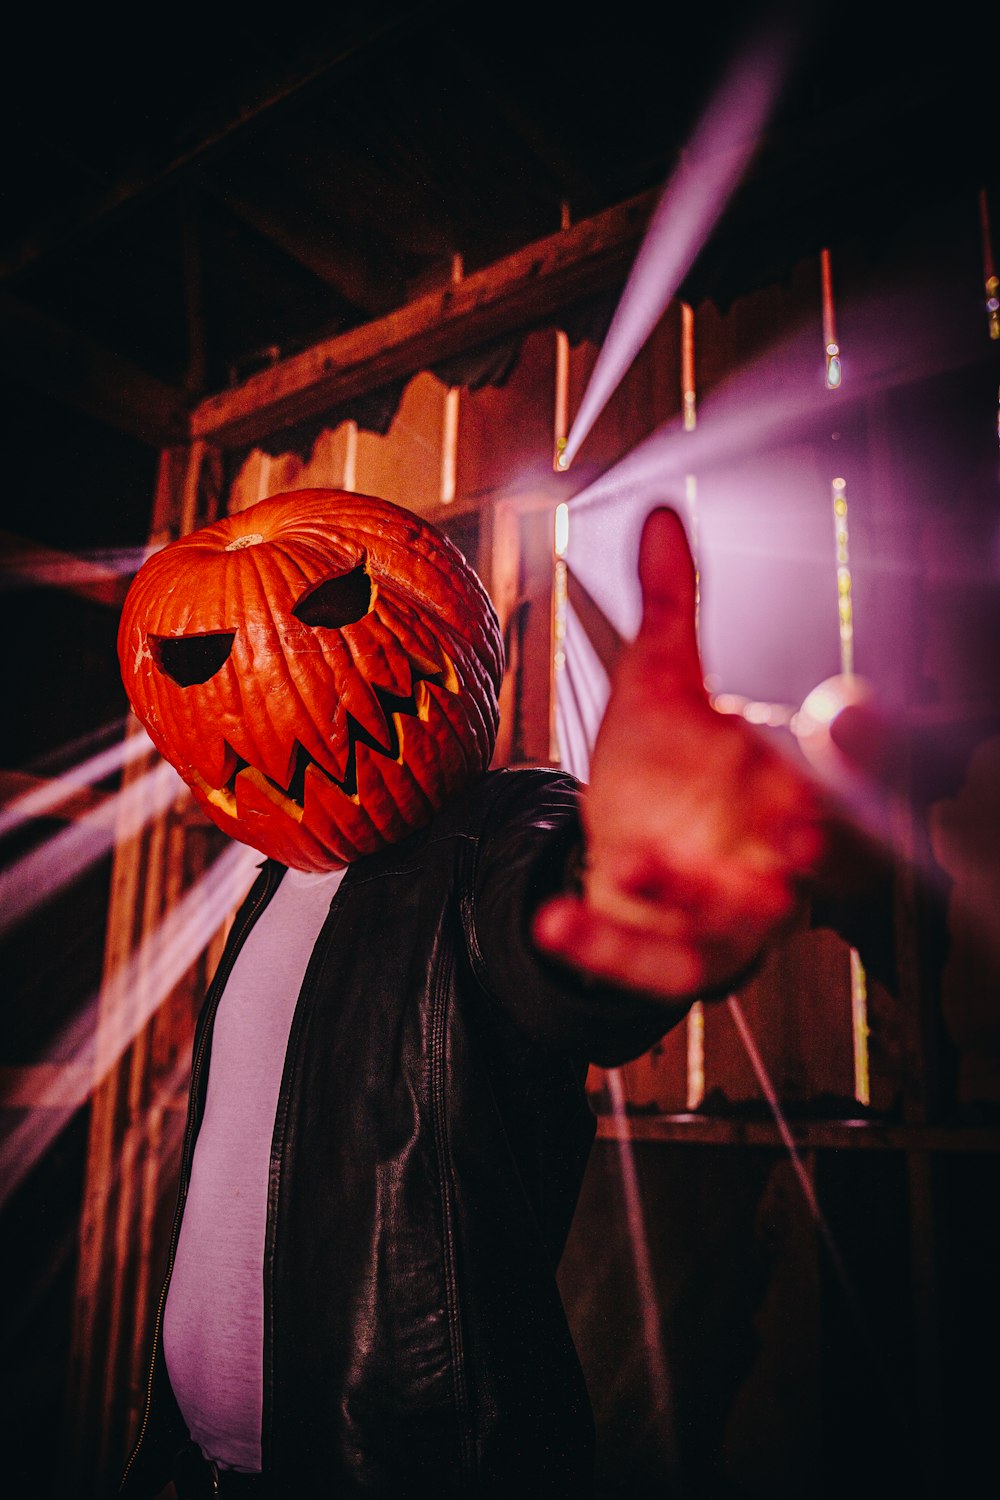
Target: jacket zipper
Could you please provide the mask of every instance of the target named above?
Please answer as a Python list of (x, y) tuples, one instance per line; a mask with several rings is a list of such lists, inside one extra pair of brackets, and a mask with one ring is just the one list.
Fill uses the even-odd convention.
[(233, 935), (228, 951), (213, 978), (209, 993), (209, 1006), (192, 1066), (190, 1090), (191, 1101), (182, 1149), (181, 1167), (177, 1203), (173, 1220), (167, 1266), (158, 1302), (148, 1371), (144, 1414), (138, 1435), (122, 1476), (119, 1491), (124, 1489), (145, 1437), (150, 1419), (156, 1357), (162, 1326), (163, 1315), (175, 1258), (180, 1226), (189, 1182), (191, 1159), (195, 1129), (195, 1113), (193, 1105), (208, 1042), (212, 1032), (215, 1013), (235, 961), (262, 907), (270, 898), (276, 885), (273, 866), (268, 864), (265, 868), (263, 885), (256, 899), (247, 911), (239, 931)]
[(431, 1090), (433, 1119), (438, 1151), (438, 1169), (441, 1198), (446, 1290), (446, 1309), (454, 1370), (456, 1404), (462, 1425), (460, 1438), (463, 1479), (472, 1480), (472, 1455), (469, 1432), (464, 1424), (468, 1416), (468, 1393), (465, 1366), (454, 1237), (454, 1217), (451, 1184), (451, 1157), (448, 1135), (446, 1091), (444, 1086), (447, 997), (452, 965), (450, 960), (440, 972), (435, 986), (431, 1033)]

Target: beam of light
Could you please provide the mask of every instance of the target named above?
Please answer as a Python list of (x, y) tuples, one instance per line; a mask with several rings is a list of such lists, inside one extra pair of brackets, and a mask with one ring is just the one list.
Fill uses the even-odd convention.
[(830, 417), (831, 402), (842, 415), (862, 409), (874, 396), (964, 368), (981, 360), (979, 344), (965, 325), (957, 329), (950, 308), (941, 307), (933, 289), (917, 279), (899, 278), (891, 290), (856, 306), (852, 321), (865, 333), (852, 336), (851, 380), (833, 394), (816, 374), (814, 332), (805, 327), (735, 371), (699, 401), (696, 431), (686, 431), (682, 417), (667, 421), (568, 501), (573, 511), (632, 498), (650, 504), (666, 499), (681, 502), (684, 474), (695, 471), (700, 477), (723, 465), (814, 433), (817, 419)]
[(81, 760), (99, 752), (113, 742), (117, 743), (130, 721), (130, 716), (113, 719), (73, 739), (44, 752), (28, 761), (23, 769), (28, 773), (39, 777), (61, 774), (67, 769), (71, 769)]
[(637, 1292), (641, 1311), (643, 1345), (654, 1413), (658, 1418), (666, 1452), (676, 1452), (676, 1429), (671, 1381), (662, 1336), (659, 1299), (649, 1246), (648, 1232), (632, 1142), (629, 1132), (624, 1090), (619, 1069), (608, 1069), (605, 1074), (613, 1115), (617, 1125), (615, 1133), (629, 1241)]
[(776, 1091), (764, 1064), (741, 1006), (735, 995), (729, 995), (726, 1004), (761, 1090), (774, 1118), (781, 1139), (788, 1153), (811, 1215), (815, 1221), (831, 1254), (831, 1259), (839, 1276), (843, 1275), (844, 1285), (849, 1285), (840, 1255), (821, 1210), (810, 1175), (805, 1166), (779, 1102)]
[(185, 785), (171, 765), (164, 761), (59, 832), (0, 872), (0, 937), (65, 888), (112, 849), (116, 841), (133, 837), (153, 818), (170, 806), (179, 795), (188, 793)]
[(825, 375), (827, 388), (831, 390), (839, 389), (842, 382), (842, 362), (836, 328), (831, 257), (829, 249), (823, 248), (820, 252), (823, 332), (825, 360)]
[[(666, 423), (569, 501), (574, 539), (567, 550), (571, 573), (581, 580), (626, 640), (639, 625), (639, 592), (633, 566), (613, 561), (634, 556), (642, 521), (653, 504), (669, 502), (690, 522), (685, 496), (686, 475), (697, 471), (700, 481), (733, 470), (731, 493), (723, 502), (743, 519), (748, 505), (736, 467), (749, 477), (754, 459), (799, 439), (815, 450), (819, 420), (828, 421), (832, 405), (843, 417), (879, 394), (977, 363), (982, 332), (969, 320), (959, 328), (933, 292), (920, 279), (898, 278), (891, 289), (856, 308), (858, 333), (852, 337), (851, 380), (835, 393), (828, 390), (816, 363), (814, 329), (803, 329), (732, 376), (699, 402), (697, 430), (686, 431), (681, 417)], [(842, 799), (848, 815), (891, 855), (909, 860), (887, 789), (876, 773), (830, 789)], [(915, 761), (930, 767), (943, 752), (916, 710), (901, 710), (895, 732), (912, 743)], [(787, 535), (760, 524), (739, 543), (740, 555), (773, 556), (789, 544)], [(941, 873), (928, 853), (921, 852), (919, 875), (931, 891), (942, 891)], [(872, 568), (921, 575), (913, 559), (874, 559)], [(971, 563), (969, 576), (990, 582), (994, 560), (984, 554)], [(984, 914), (976, 912), (975, 925), (988, 932)], [(714, 507), (715, 525), (726, 518)], [(793, 717), (781, 709), (784, 724)]]
[[(674, 1418), (671, 1382), (662, 1337), (656, 1284), (621, 1075), (618, 1069), (604, 1070), (613, 1117), (633, 1268), (642, 1314), (643, 1346), (653, 1400), (669, 1444), (673, 1450)], [(573, 750), (563, 760), (584, 781), (607, 695), (608, 679), (575, 611), (570, 610), (566, 633), (566, 652), (558, 678), (561, 743)], [(862, 1334), (871, 1342), (861, 1303), (831, 1231), (737, 996), (730, 996), (727, 1003), (737, 1031), (769, 1108), (810, 1212), (829, 1254), (830, 1261)], [(689, 1032), (688, 1107), (697, 1107), (704, 1095), (704, 1076), (691, 1078), (690, 1053), (694, 1051), (698, 1068), (703, 1070), (704, 1058), (699, 1023), (704, 1017), (699, 1006), (694, 1039)], [(730, 711), (743, 712), (748, 705), (743, 700), (728, 706)], [(596, 663), (600, 678), (594, 691), (591, 677)], [(692, 1089), (698, 1090), (695, 1104), (689, 1103)], [(781, 706), (754, 705), (771, 710)], [(787, 723), (789, 710), (781, 710)], [(586, 696), (584, 684), (593, 690)]]
[(106, 549), (74, 553), (65, 552), (10, 533), (0, 532), (0, 591), (50, 586), (115, 606), (120, 606), (129, 582), (146, 558), (148, 548)]
[[(242, 844), (228, 847), (143, 941), (119, 970), (107, 979), (100, 994), (92, 994), (49, 1049), (58, 1061), (31, 1074), (40, 1084), (24, 1117), (5, 1133), (0, 1146), (0, 1205), (4, 1204), (62, 1130), (75, 1111), (104, 1080), (123, 1053), (170, 994), (250, 888), (261, 856)], [(0, 1104), (8, 1109), (23, 1108), (27, 1101), (19, 1095), (15, 1100), (0, 1097)]]
[[(586, 773), (607, 690), (607, 677), (585, 633), (569, 606), (567, 566), (563, 557), (569, 540), (569, 512), (564, 503), (557, 508), (554, 524), (555, 609), (554, 613), (555, 739), (561, 764), (582, 779)], [(658, 1297), (634, 1152), (627, 1128), (627, 1113), (621, 1074), (616, 1068), (604, 1071), (614, 1118), (619, 1123), (616, 1139), (630, 1249), (642, 1323), (643, 1348), (655, 1415), (668, 1452), (675, 1452), (675, 1425), (671, 1383), (662, 1338)], [(587, 651), (592, 656), (591, 671), (578, 672), (573, 667)], [(570, 633), (574, 624), (577, 650), (569, 655)], [(600, 702), (594, 698), (595, 678)]]
[(570, 607), (567, 611), (564, 667), (557, 680), (557, 721), (562, 767), (583, 783), (588, 779), (591, 752), (607, 699), (609, 688), (607, 676), (574, 610)]
[(746, 171), (785, 78), (792, 49), (792, 26), (787, 23), (783, 28), (765, 27), (731, 68), (716, 93), (657, 204), (608, 331), (564, 447), (557, 454), (557, 468), (568, 468), (591, 428), (672, 299)]
[(0, 838), (25, 822), (57, 813), (59, 807), (77, 793), (91, 787), (154, 748), (144, 729), (139, 729), (122, 737), (121, 742), (91, 756), (78, 765), (15, 797), (0, 810)]
[(882, 1355), (873, 1336), (858, 1292), (820, 1205), (811, 1176), (804, 1163), (779, 1102), (776, 1092), (737, 997), (731, 994), (725, 1002), (759, 1085), (768, 1105), (810, 1213), (827, 1252), (831, 1266), (859, 1335), (863, 1340), (873, 1372), (879, 1379), (885, 1397), (902, 1431), (908, 1426), (898, 1393), (898, 1381), (886, 1370)]

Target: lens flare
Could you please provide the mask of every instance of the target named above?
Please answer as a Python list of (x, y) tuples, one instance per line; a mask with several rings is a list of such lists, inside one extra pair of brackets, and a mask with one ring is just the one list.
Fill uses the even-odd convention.
[(733, 65), (712, 100), (655, 209), (567, 439), (556, 460), (559, 469), (568, 468), (596, 420), (674, 296), (747, 169), (786, 76), (794, 39), (790, 24), (779, 31), (768, 27)]
[(831, 727), (846, 707), (869, 706), (874, 699), (870, 684), (852, 672), (845, 672), (821, 682), (806, 697), (793, 718), (790, 726), (805, 756), (823, 781), (834, 786), (845, 784), (857, 774), (832, 737)]
[(103, 1081), (124, 1052), (170, 994), (248, 890), (260, 861), (257, 852), (235, 843), (223, 852), (130, 956), (126, 963), (106, 981), (101, 993), (90, 996), (49, 1049), (49, 1059), (26, 1069), (6, 1069), (2, 1105), (5, 1112), (26, 1108), (27, 1114), (0, 1138), (0, 1205), (7, 1201), (79, 1107)]
[(60, 808), (76, 794), (94, 786), (139, 757), (153, 750), (153, 746), (143, 728), (124, 736), (120, 742), (88, 758), (64, 773), (46, 780), (15, 797), (0, 810), (0, 838), (30, 820), (58, 814)]
[(0, 872), (0, 937), (65, 888), (94, 863), (110, 852), (116, 841), (131, 837), (187, 790), (179, 775), (164, 761), (124, 788), (28, 853)]
[(654, 1412), (669, 1451), (674, 1451), (674, 1409), (671, 1383), (660, 1325), (660, 1302), (651, 1258), (647, 1225), (630, 1132), (623, 1085), (618, 1069), (609, 1069), (605, 1074), (612, 1110), (628, 1233), (637, 1293), (642, 1315), (643, 1346)]

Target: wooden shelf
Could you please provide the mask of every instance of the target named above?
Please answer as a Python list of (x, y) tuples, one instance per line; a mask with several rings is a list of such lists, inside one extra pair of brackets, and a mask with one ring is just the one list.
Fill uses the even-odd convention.
[[(796, 1145), (804, 1149), (838, 1150), (857, 1149), (915, 1152), (987, 1153), (1000, 1151), (1000, 1126), (926, 1125), (880, 1122), (867, 1119), (788, 1121), (789, 1130)], [(598, 1116), (598, 1139), (737, 1147), (757, 1146), (782, 1148), (784, 1144), (776, 1122), (690, 1114), (662, 1114), (649, 1113), (617, 1117), (606, 1115)]]

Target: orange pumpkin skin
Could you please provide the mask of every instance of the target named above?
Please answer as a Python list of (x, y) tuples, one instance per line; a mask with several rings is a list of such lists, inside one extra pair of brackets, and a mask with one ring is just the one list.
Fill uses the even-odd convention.
[(130, 702), (157, 748), (178, 770), (209, 817), (224, 831), (286, 865), (312, 872), (336, 868), (397, 841), (426, 823), (460, 788), (487, 768), (494, 748), (503, 651), (496, 615), (478, 579), (449, 540), (414, 514), (381, 499), (336, 490), (306, 490), (278, 495), (180, 539), (146, 560), (125, 600), (118, 638), (121, 671)]

